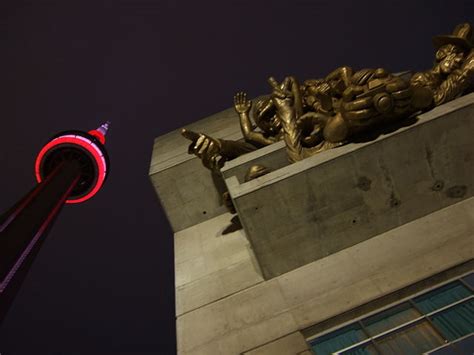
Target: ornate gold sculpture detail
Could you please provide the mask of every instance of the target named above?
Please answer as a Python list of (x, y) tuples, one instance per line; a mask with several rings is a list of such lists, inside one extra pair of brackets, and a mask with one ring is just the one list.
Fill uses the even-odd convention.
[(202, 133), (196, 133), (182, 128), (181, 134), (186, 138), (192, 141), (188, 149), (189, 154), (194, 154), (202, 160), (204, 166), (216, 172), (218, 172), (225, 162), (243, 154), (276, 142), (282, 138), (283, 134), (280, 120), (276, 113), (276, 109), (271, 98), (267, 97), (257, 101), (253, 111), (253, 121), (256, 123), (253, 125), (250, 119), (250, 113), (252, 106), (252, 101), (248, 100), (245, 92), (239, 92), (234, 97), (234, 108), (239, 116), (241, 130), (245, 141), (231, 141), (213, 138)]
[(305, 80), (300, 86), (294, 77), (287, 77), (280, 84), (273, 78), (268, 79), (273, 91), (271, 96), (257, 101), (254, 108), (253, 125), (250, 118), (252, 103), (242, 91), (234, 96), (234, 107), (239, 116), (241, 128), (245, 142), (238, 142), (219, 140), (205, 135), (183, 130), (182, 135), (192, 141), (188, 152), (201, 158), (205, 166), (215, 171), (219, 170), (224, 162), (242, 154), (275, 142), (284, 138), (290, 162), (294, 162), (328, 149), (347, 143), (354, 137), (377, 126), (383, 126), (442, 104), (470, 91), (474, 88), (474, 54), (471, 24), (465, 23), (456, 26), (452, 35), (437, 36), (432, 39), (436, 48), (435, 63), (431, 69), (414, 75), (408, 80), (390, 73), (383, 68), (354, 71), (349, 67), (338, 68), (322, 79)]
[(432, 106), (437, 106), (454, 99), (474, 87), (474, 55), (472, 39), (472, 29), (470, 24), (466, 23), (457, 26), (454, 30), (452, 35), (438, 36), (434, 36), (433, 41), (434, 45), (437, 50), (435, 56), (435, 63), (432, 69), (425, 72), (415, 74), (411, 79), (411, 85), (414, 87), (424, 87), (431, 91), (433, 98)]
[[(434, 37), (434, 43), (437, 48), (436, 61), (432, 69), (425, 72), (414, 74), (408, 81), (389, 73), (383, 69), (366, 69), (353, 73), (351, 68), (343, 67), (336, 70), (324, 79), (306, 81), (300, 88), (294, 78), (288, 77), (280, 85), (271, 77), (269, 82), (273, 89), (272, 98), (283, 127), (285, 140), (290, 161), (294, 162), (322, 151), (349, 142), (350, 138), (378, 126), (382, 126), (421, 111), (425, 111), (460, 96), (474, 88), (474, 52), (471, 40), (472, 32), (470, 24), (461, 24), (456, 27), (452, 35)], [(307, 112), (302, 115), (298, 114), (301, 103)], [(295, 90), (303, 93), (295, 95)], [(309, 119), (310, 123), (302, 124)], [(301, 96), (302, 103), (298, 102)]]

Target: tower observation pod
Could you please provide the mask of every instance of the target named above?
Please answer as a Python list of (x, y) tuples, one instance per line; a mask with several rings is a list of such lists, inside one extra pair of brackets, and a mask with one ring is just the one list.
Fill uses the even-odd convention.
[(28, 270), (64, 204), (76, 204), (84, 202), (92, 198), (102, 187), (108, 175), (110, 168), (109, 160), (105, 147), (105, 138), (111, 122), (107, 122), (96, 129), (88, 132), (74, 130), (62, 132), (52, 137), (43, 147), (38, 154), (35, 163), (35, 172), (37, 185), (4, 214), (0, 216), (0, 324), (3, 319)]

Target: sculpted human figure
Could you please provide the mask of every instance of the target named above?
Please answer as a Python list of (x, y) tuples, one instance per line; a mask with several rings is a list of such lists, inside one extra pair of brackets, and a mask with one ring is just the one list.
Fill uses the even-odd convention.
[(234, 107), (239, 116), (241, 127), (245, 142), (234, 142), (215, 139), (206, 135), (183, 130), (183, 135), (194, 142), (189, 147), (189, 152), (201, 158), (205, 166), (218, 172), (224, 162), (242, 154), (275, 142), (283, 138), (287, 146), (290, 161), (294, 162), (322, 151), (349, 142), (350, 138), (374, 127), (387, 124), (444, 103), (472, 90), (474, 86), (474, 56), (471, 25), (466, 23), (456, 26), (452, 35), (436, 36), (433, 40), (437, 50), (434, 65), (430, 70), (415, 74), (408, 80), (390, 73), (382, 68), (360, 70), (355, 72), (349, 67), (339, 67), (323, 79), (307, 80), (300, 86), (294, 77), (288, 77), (280, 85), (272, 77), (268, 80), (274, 91), (270, 98), (265, 98), (257, 101), (254, 108), (254, 126), (250, 118), (252, 103), (242, 91), (234, 96)]
[[(350, 67), (342, 67), (335, 70), (323, 79), (306, 80), (300, 87), (294, 77), (289, 77), (288, 91), (292, 98), (291, 103), (294, 114), (294, 125), (299, 134), (292, 141), (302, 147), (293, 149), (295, 153), (290, 156), (290, 161), (298, 160), (326, 149), (334, 147), (343, 143), (349, 131), (347, 127), (342, 127), (341, 123), (345, 122), (338, 119), (333, 119), (340, 111), (342, 102), (351, 100), (354, 95), (364, 92), (364, 87), (374, 89), (368, 83), (382, 85), (382, 80), (391, 81), (396, 80), (383, 69), (365, 69), (354, 73)], [(250, 116), (252, 102), (248, 100), (245, 93), (239, 92), (234, 97), (234, 107), (239, 116), (241, 129), (245, 142), (223, 140), (214, 138), (201, 133), (196, 133), (182, 129), (182, 135), (192, 141), (188, 151), (201, 159), (204, 166), (216, 172), (223, 166), (224, 162), (251, 151), (280, 140), (289, 131), (282, 129), (284, 120), (276, 111), (281, 109), (272, 97), (260, 99), (256, 103), (253, 118), (255, 126), (251, 123)], [(347, 112), (350, 126), (362, 126), (369, 123), (365, 118), (371, 114), (371, 110), (359, 110), (355, 112)], [(346, 106), (351, 109), (356, 109), (371, 102), (370, 98), (360, 98)], [(399, 91), (399, 86), (393, 85), (392, 91)]]
[[(252, 117), (255, 124), (251, 122), (250, 115), (252, 103), (244, 92), (239, 92), (234, 97), (234, 107), (239, 116), (240, 125), (245, 142), (216, 139), (203, 133), (197, 133), (183, 130), (182, 135), (192, 141), (188, 150), (190, 154), (194, 154), (202, 160), (204, 166), (214, 171), (219, 171), (225, 162), (238, 156), (267, 145), (274, 143), (283, 138), (283, 133), (281, 121), (277, 114), (276, 107), (271, 97), (267, 97), (257, 100), (254, 108)], [(302, 145), (310, 155), (333, 146), (338, 145), (323, 140), (322, 136), (321, 123), (327, 115), (334, 115), (339, 108), (344, 92), (353, 82), (362, 83), (373, 77), (379, 77), (387, 74), (382, 70), (365, 70), (358, 72), (354, 75), (352, 69), (348, 67), (342, 67), (335, 70), (323, 79), (306, 80), (301, 87), (297, 83), (295, 78), (291, 77), (293, 84), (290, 89), (293, 99), (296, 123), (301, 132), (299, 135)]]
[[(234, 97), (234, 107), (239, 116), (242, 133), (245, 141), (259, 147), (265, 146), (276, 142), (281, 139), (281, 124), (276, 114), (276, 111), (271, 98), (266, 98), (257, 100), (254, 110), (254, 114), (253, 116), (256, 127), (252, 125), (249, 114), (252, 106), (252, 101), (247, 99), (246, 92), (239, 92)], [(259, 130), (254, 129), (258, 126)]]
[[(294, 106), (294, 88), (298, 86), (293, 77), (286, 78), (280, 85), (271, 77), (269, 82), (273, 89), (272, 97), (285, 133), (284, 137), (290, 161), (293, 162), (345, 143), (351, 135), (361, 132), (378, 123), (389, 121), (407, 113), (411, 110), (411, 90), (408, 83), (400, 78), (390, 74), (382, 68), (361, 70), (353, 74), (351, 68), (343, 67), (332, 73), (329, 79), (307, 82), (302, 87), (304, 91), (309, 91), (311, 95), (303, 94), (306, 105), (311, 104), (314, 111), (309, 111), (299, 117)], [(311, 138), (311, 144), (307, 144), (308, 134), (303, 131), (312, 129)], [(344, 79), (338, 78), (335, 74), (342, 69), (345, 74)], [(312, 101), (311, 92), (317, 92)], [(310, 124), (306, 122), (305, 117), (309, 118)]]
[[(474, 86), (474, 59), (472, 39), (472, 29), (469, 23), (457, 25), (452, 35), (434, 36), (433, 41), (436, 49), (435, 62), (432, 68), (424, 72), (414, 74), (409, 80), (407, 90), (402, 89), (407, 86), (401, 81), (387, 82), (380, 92), (376, 90), (361, 90), (366, 92), (361, 95), (357, 87), (349, 88), (353, 93), (346, 92), (341, 108), (343, 115), (347, 120), (360, 119), (369, 122), (377, 120), (381, 113), (384, 118), (400, 118), (420, 111), (424, 111), (449, 101), (472, 90)], [(390, 93), (391, 99), (383, 98)], [(365, 100), (358, 99), (362, 96), (366, 97)]]
[(250, 113), (252, 106), (252, 101), (247, 99), (247, 95), (243, 92), (239, 92), (234, 97), (234, 108), (239, 116), (240, 125), (244, 139), (244, 141), (232, 141), (214, 138), (202, 133), (198, 133), (183, 129), (181, 133), (186, 138), (192, 141), (189, 147), (188, 152), (197, 156), (202, 160), (204, 166), (216, 172), (218, 172), (225, 162), (246, 153), (276, 142), (282, 138), (283, 133), (281, 129), (281, 123), (276, 114), (276, 109), (270, 97), (257, 100), (253, 112), (253, 118), (255, 125), (251, 124)]
[[(379, 125), (383, 125), (444, 103), (470, 91), (474, 88), (474, 61), (473, 46), (471, 41), (472, 33), (470, 24), (462, 24), (457, 26), (452, 35), (434, 37), (434, 43), (437, 48), (436, 61), (432, 69), (413, 75), (408, 82), (381, 69), (364, 69), (353, 74), (349, 67), (341, 68), (330, 74), (325, 81), (312, 81), (301, 87), (309, 94), (302, 94), (306, 105), (313, 106), (314, 112), (308, 113), (312, 120), (310, 126), (316, 134), (311, 146), (306, 148), (302, 134), (305, 128), (297, 123), (302, 120), (297, 116), (293, 95), (294, 89), (297, 85), (291, 77), (279, 84), (273, 79), (268, 80), (274, 91), (272, 96), (285, 132), (285, 140), (290, 161), (297, 161), (326, 149), (343, 144), (353, 136)], [(334, 84), (333, 79), (339, 80), (338, 86)]]
[(431, 70), (414, 74), (411, 80), (412, 87), (422, 87), (427, 89), (431, 92), (432, 100), (429, 107), (438, 106), (474, 89), (474, 54), (472, 38), (472, 26), (466, 22), (457, 26), (454, 30), (452, 35), (434, 36), (433, 43), (437, 50), (435, 56), (435, 62)]

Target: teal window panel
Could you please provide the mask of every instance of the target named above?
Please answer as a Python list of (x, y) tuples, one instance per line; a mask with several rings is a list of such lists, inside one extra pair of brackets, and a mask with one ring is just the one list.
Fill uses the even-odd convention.
[(474, 332), (474, 300), (470, 300), (455, 306), (431, 317), (433, 323), (442, 333), (447, 340), (452, 341)]
[(334, 352), (341, 350), (359, 342), (367, 338), (365, 334), (358, 324), (355, 323), (350, 325), (331, 333), (324, 336), (318, 338), (310, 342), (313, 351), (318, 355), (328, 355)]
[(463, 285), (460, 282), (456, 281), (430, 292), (418, 297), (413, 300), (419, 310), (426, 314), (434, 311), (456, 302), (472, 295), (472, 291), (471, 291)]

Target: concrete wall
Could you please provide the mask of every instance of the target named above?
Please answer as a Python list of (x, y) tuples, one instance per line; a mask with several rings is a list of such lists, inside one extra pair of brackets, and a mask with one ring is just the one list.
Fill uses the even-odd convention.
[(446, 104), (420, 116), (416, 123), (380, 137), (374, 141), (351, 144), (325, 152), (275, 171), (260, 178), (243, 184), (234, 176), (225, 180), (243, 225), (250, 241), (265, 278), (269, 279), (312, 262), (384, 232), (472, 196), (474, 189), (474, 147), (472, 135), (474, 131), (474, 93)]
[[(173, 230), (178, 231), (212, 218), (226, 212), (226, 209), (222, 202), (222, 193), (225, 189), (225, 185), (221, 178), (216, 177), (202, 165), (200, 160), (194, 156), (187, 153), (190, 141), (181, 136), (179, 129), (159, 137), (155, 139), (151, 161), (149, 175), (152, 183)], [(238, 117), (233, 108), (231, 108), (196, 122), (183, 128), (198, 132), (202, 132), (214, 137), (232, 140), (240, 140), (242, 136)]]
[[(472, 259), (474, 252), (474, 198), (469, 198), (383, 233), (375, 237), (267, 281), (254, 280), (255, 284), (177, 316), (178, 354), (221, 354), (226, 355), (246, 353), (251, 354), (306, 354), (305, 345), (299, 332), (306, 328), (443, 271)], [(186, 253), (193, 253), (195, 246), (176, 245)], [(199, 228), (201, 236), (207, 228), (196, 226), (186, 232), (188, 237), (194, 234), (193, 228)], [(226, 220), (216, 221), (211, 236), (219, 227)], [(220, 257), (234, 254), (229, 250), (221, 249)], [(188, 266), (188, 272), (192, 272), (191, 264), (198, 268), (199, 262), (195, 261)], [(198, 276), (188, 276), (187, 284)], [(243, 238), (242, 234), (234, 234), (235, 239)], [(205, 260), (214, 258), (208, 253)], [(183, 244), (191, 239), (183, 238)], [(188, 255), (188, 261), (196, 256)]]
[[(227, 212), (222, 200), (222, 194), (226, 189), (225, 184), (221, 176), (213, 174), (201, 164), (200, 160), (193, 155), (187, 154), (190, 141), (180, 135), (181, 128), (155, 138), (151, 160), (149, 174), (151, 181), (174, 232), (179, 231)], [(201, 132), (213, 137), (229, 140), (239, 140), (243, 139), (238, 116), (233, 107), (195, 122), (183, 128), (197, 132)], [(278, 161), (287, 162), (284, 145), (280, 144), (276, 157)], [(278, 169), (282, 164), (273, 164)], [(267, 159), (274, 160), (272, 154)], [(230, 167), (238, 165), (232, 162)], [(257, 97), (254, 102), (262, 97)]]
[[(230, 161), (222, 170), (246, 231), (231, 228), (231, 216), (222, 205), (220, 191), (210, 173), (197, 158), (187, 154), (188, 143), (177, 130), (156, 139), (150, 169), (150, 177), (175, 232), (176, 310), (179, 354), (277, 354), (311, 354), (302, 333), (341, 314), (460, 264), (473, 260), (474, 250), (473, 144), (474, 98), (474, 94), (449, 103), (421, 116), (417, 123), (382, 136), (374, 141), (347, 145), (289, 165), (282, 141)], [(237, 115), (230, 109), (186, 127), (225, 139), (241, 139)], [(249, 166), (257, 162), (277, 170), (254, 181), (243, 183), (243, 177)]]
[(175, 234), (175, 275), (176, 297), (176, 313), (177, 317), (206, 305), (249, 287), (264, 281), (248, 241), (241, 229), (227, 234), (223, 234), (224, 230), (230, 227), (232, 217), (228, 212), (217, 217), (181, 231)]

